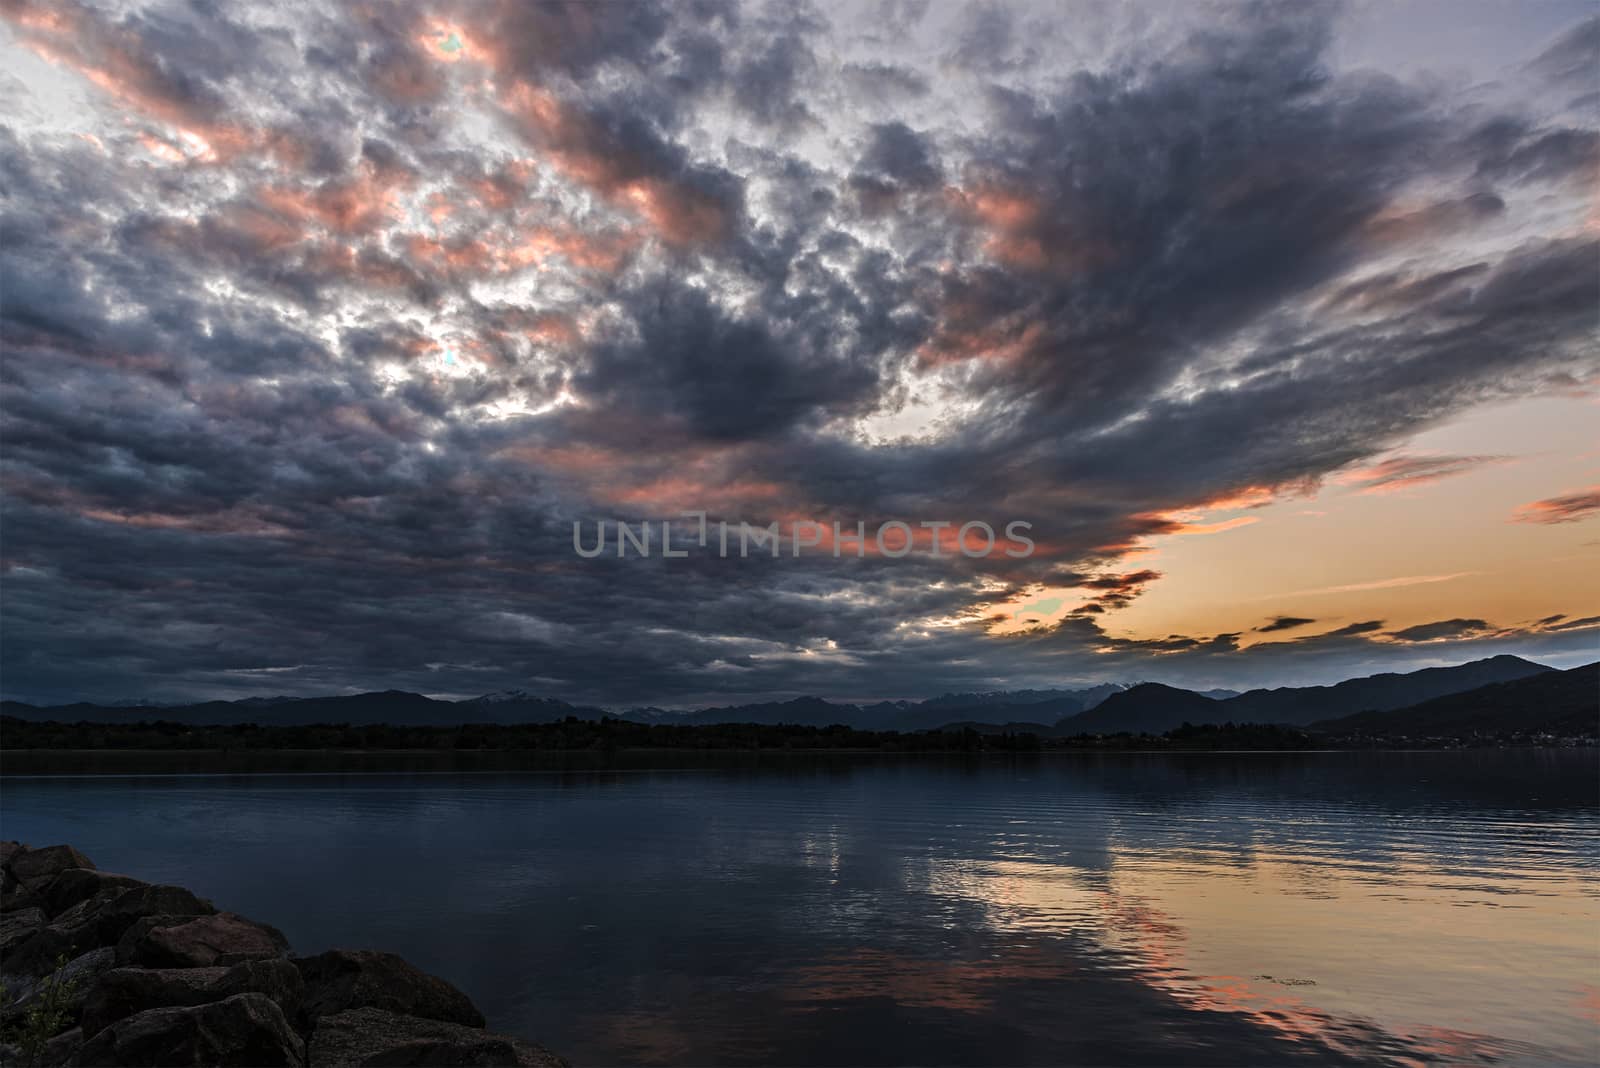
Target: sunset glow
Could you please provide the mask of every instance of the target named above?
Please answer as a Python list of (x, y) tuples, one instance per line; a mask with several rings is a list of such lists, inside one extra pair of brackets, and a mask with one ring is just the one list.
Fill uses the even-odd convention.
[[(937, 6), (882, 15), (839, 3), (796, 12), (618, 4), (426, 3), (202, 13), (178, 5), (10, 0), (0, 21), (8, 138), (4, 244), (7, 695), (32, 698), (250, 696), (264, 670), (281, 693), (392, 687), (462, 696), (526, 683), (568, 700), (671, 705), (807, 693), (860, 699), (1141, 679), (1238, 688), (1519, 653), (1561, 667), (1592, 659), (1600, 639), (1600, 418), (1595, 211), (1600, 135), (1587, 72), (1596, 30), (1580, 5), (1479, 6), (1452, 55), (1428, 52), (1430, 6), (1221, 9)], [(593, 563), (571, 555), (571, 526), (601, 517), (658, 525), (698, 510), (729, 523), (818, 522), (820, 551), (740, 566), (702, 558)], [(923, 521), (1028, 521), (1035, 552), (971, 557), (957, 531)], [(917, 553), (833, 552), (833, 521), (914, 526)], [(731, 633), (793, 655), (727, 660), (714, 637)], [(509, 637), (485, 622), (506, 611), (561, 623)]]

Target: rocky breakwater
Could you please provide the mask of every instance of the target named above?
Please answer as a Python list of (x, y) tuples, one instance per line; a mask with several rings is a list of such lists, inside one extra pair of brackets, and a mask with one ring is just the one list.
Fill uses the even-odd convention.
[(306, 957), (292, 955), (284, 935), (268, 925), (226, 912), (181, 887), (149, 884), (130, 876), (99, 871), (84, 854), (65, 844), (36, 849), (14, 842), (0, 842), (0, 1065), (280, 1066), (431, 1065), (561, 1066), (567, 1062), (532, 1043), (486, 1031), (484, 1017), (462, 991), (386, 952), (338, 949)]

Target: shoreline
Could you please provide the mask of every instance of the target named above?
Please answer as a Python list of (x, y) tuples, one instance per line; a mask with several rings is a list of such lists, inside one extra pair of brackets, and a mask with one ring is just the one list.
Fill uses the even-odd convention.
[(332, 949), (310, 956), (295, 956), (283, 934), (268, 924), (227, 912), (180, 886), (150, 884), (134, 876), (99, 871), (89, 858), (68, 844), (35, 848), (8, 840), (0, 843), (0, 975), (0, 1063), (57, 1066), (151, 1066), (175, 1064), (315, 1068), (362, 1064), (515, 1065), (531, 1068), (566, 1068), (568, 1061), (530, 1042), (487, 1030), (484, 1016), (465, 994), (443, 978), (423, 972), (395, 954), (368, 949)]
[(1069, 747), (1025, 751), (989, 750), (932, 750), (890, 751), (860, 748), (706, 748), (631, 748), (602, 751), (587, 749), (500, 749), (466, 750), (404, 749), (0, 749), (0, 780), (150, 775), (339, 774), (563, 774), (738, 770), (796, 764), (896, 761), (1012, 763), (1062, 759), (1300, 757), (1316, 758), (1353, 754), (1414, 755), (1456, 753), (1556, 754), (1596, 752), (1593, 746), (1506, 746), (1463, 747), (1417, 746), (1274, 749)]

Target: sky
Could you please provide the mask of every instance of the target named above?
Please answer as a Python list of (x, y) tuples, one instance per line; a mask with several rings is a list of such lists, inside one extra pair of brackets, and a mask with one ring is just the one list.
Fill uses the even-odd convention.
[[(0, 0), (0, 694), (23, 700), (180, 700), (401, 689), (457, 698), (513, 688), (584, 703), (674, 707), (811, 694), (855, 700), (1144, 680), (1199, 687), (1310, 684), (1512, 653), (1567, 667), (1600, 657), (1600, 22), (1591, 3), (1116, 4), (451, 2), (251, 5)], [(693, 514), (782, 531), (778, 557), (701, 548)], [(832, 530), (894, 521), (919, 531), (910, 552), (833, 550)], [(616, 524), (652, 524), (655, 553), (616, 556)], [(995, 552), (966, 555), (957, 527), (981, 520), (1003, 534)], [(592, 559), (574, 552), (574, 524), (590, 544), (603, 521), (614, 542)], [(662, 522), (686, 556), (662, 558)]]

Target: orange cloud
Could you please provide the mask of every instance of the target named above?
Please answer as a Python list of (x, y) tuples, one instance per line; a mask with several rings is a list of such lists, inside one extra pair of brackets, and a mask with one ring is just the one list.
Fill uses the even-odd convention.
[(500, 95), (502, 105), (526, 135), (549, 153), (549, 161), (564, 176), (595, 191), (612, 204), (640, 214), (670, 244), (710, 243), (721, 239), (732, 226), (727, 207), (718, 199), (671, 177), (648, 173), (648, 162), (621, 144), (585, 114), (542, 89), (519, 79)]
[(257, 195), (260, 201), (287, 217), (319, 223), (332, 232), (346, 236), (372, 234), (400, 214), (399, 196), (414, 185), (414, 177), (402, 171), (363, 163), (352, 177), (332, 179), (310, 187), (293, 188), (280, 186), (263, 190)]
[(142, 114), (174, 129), (172, 138), (144, 140), (145, 146), (166, 161), (213, 163), (228, 160), (252, 150), (291, 156), (299, 139), (285, 132), (247, 128), (221, 118), (225, 103), (170, 72), (148, 53), (140, 36), (125, 26), (108, 23), (99, 13), (69, 0), (45, 5), (23, 0), (13, 0), (0, 13), (16, 27), (20, 40), (42, 58), (76, 72), (133, 113)]
[(1208, 535), (1258, 523), (1260, 519), (1255, 516), (1243, 516), (1212, 523), (1197, 523), (1181, 522), (1161, 533), (1168, 535)]
[(990, 183), (978, 183), (971, 189), (952, 188), (946, 192), (946, 202), (960, 215), (965, 216), (988, 234), (983, 247), (986, 255), (996, 262), (1020, 269), (1066, 275), (1092, 269), (1114, 260), (1117, 252), (1102, 241), (1085, 241), (1048, 217), (1042, 200), (1026, 191)]
[(1600, 510), (1600, 486), (1591, 486), (1585, 490), (1532, 502), (1517, 509), (1512, 516), (1512, 521), (1545, 524), (1554, 524), (1578, 521)]
[(1384, 244), (1402, 244), (1440, 237), (1480, 225), (1483, 221), (1505, 212), (1504, 202), (1494, 194), (1480, 192), (1457, 199), (1418, 205), (1394, 204), (1367, 220), (1364, 229), (1369, 240)]
[(1414, 456), (1398, 455), (1369, 466), (1339, 473), (1331, 479), (1338, 484), (1354, 486), (1360, 494), (1384, 494), (1402, 491), (1471, 472), (1480, 468), (1506, 462), (1508, 458), (1497, 456)]

